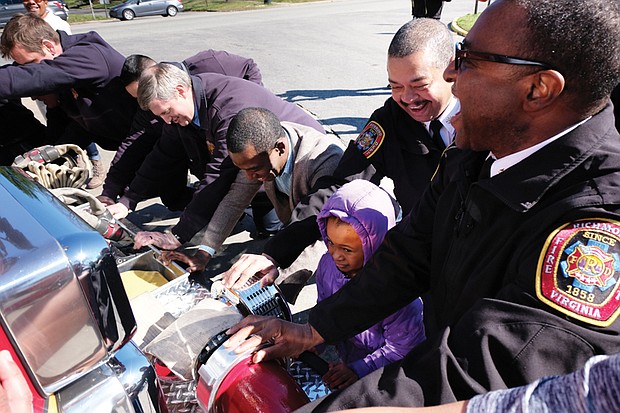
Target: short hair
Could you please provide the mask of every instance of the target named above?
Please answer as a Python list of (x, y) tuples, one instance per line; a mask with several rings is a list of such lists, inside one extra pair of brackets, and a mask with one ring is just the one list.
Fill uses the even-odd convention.
[(121, 70), (120, 79), (124, 86), (127, 86), (135, 81), (139, 81), (138, 80), (144, 70), (149, 67), (158, 63), (155, 60), (147, 56), (139, 54), (134, 54), (127, 57), (124, 62), (123, 66)]
[(424, 52), (429, 51), (428, 56), (432, 65), (437, 68), (444, 69), (449, 65), (454, 55), (455, 43), (455, 39), (447, 27), (442, 23), (435, 19), (429, 18), (416, 18), (402, 25), (393, 38), (388, 49), (388, 57), (397, 58), (404, 58), (418, 52)]
[(191, 78), (186, 72), (171, 64), (165, 63), (158, 63), (145, 69), (139, 79), (137, 94), (138, 103), (142, 109), (147, 110), (152, 102), (156, 99), (167, 101), (171, 100), (177, 96), (177, 92), (176, 87), (180, 85), (190, 90), (192, 87)]
[(232, 153), (237, 153), (241, 152), (251, 145), (254, 147), (257, 153), (267, 153), (275, 147), (277, 141), (286, 135), (277, 116), (269, 110), (262, 108), (254, 107), (241, 109), (231, 121), (227, 131), (226, 140), (228, 151)]
[(544, 62), (560, 72), (565, 79), (565, 92), (575, 109), (586, 115), (594, 114), (605, 104), (612, 90), (620, 81), (620, 8), (618, 0), (591, 0), (585, 1), (563, 0), (505, 0), (525, 10), (524, 34), (527, 38), (518, 40), (522, 46), (519, 52), (525, 58)]
[(37, 15), (33, 13), (22, 14), (18, 13), (9, 20), (6, 25), (0, 38), (0, 52), (4, 58), (9, 57), (13, 48), (18, 44), (29, 52), (43, 53), (42, 41), (46, 39), (56, 43), (60, 43), (60, 36), (47, 22)]

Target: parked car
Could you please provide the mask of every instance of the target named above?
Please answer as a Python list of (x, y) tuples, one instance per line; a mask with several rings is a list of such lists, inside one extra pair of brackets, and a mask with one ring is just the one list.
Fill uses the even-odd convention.
[(123, 20), (131, 20), (137, 17), (154, 15), (171, 16), (175, 16), (178, 12), (183, 11), (184, 7), (181, 0), (129, 0), (121, 4), (114, 6), (111, 8), (109, 13), (111, 17), (117, 18)]
[[(5, 26), (8, 21), (17, 13), (26, 13), (22, 0), (0, 0), (0, 28)], [(66, 21), (68, 18), (69, 12), (64, 0), (48, 0), (48, 6), (49, 11)]]
[(53, 1), (48, 1), (48, 7), (49, 11), (66, 21), (68, 18), (69, 13), (68, 8), (66, 5), (65, 0), (51, 0)]

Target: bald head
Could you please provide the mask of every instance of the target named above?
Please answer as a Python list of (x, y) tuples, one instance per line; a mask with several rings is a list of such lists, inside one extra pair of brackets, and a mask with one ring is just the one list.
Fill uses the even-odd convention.
[(272, 149), (277, 141), (284, 136), (285, 133), (276, 115), (270, 111), (263, 108), (254, 107), (252, 108), (245, 108), (239, 111), (232, 120), (227, 131), (227, 147), (229, 152), (236, 153), (241, 152), (250, 145), (254, 147), (258, 153), (266, 153)]

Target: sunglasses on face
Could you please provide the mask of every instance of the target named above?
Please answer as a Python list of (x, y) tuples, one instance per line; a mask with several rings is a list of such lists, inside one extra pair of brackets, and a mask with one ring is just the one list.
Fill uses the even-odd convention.
[(454, 57), (455, 70), (458, 71), (464, 59), (477, 60), (516, 65), (528, 65), (541, 67), (546, 70), (548, 69), (552, 69), (548, 64), (536, 61), (530, 60), (504, 55), (465, 50), (462, 42), (457, 42), (455, 49), (455, 59)]

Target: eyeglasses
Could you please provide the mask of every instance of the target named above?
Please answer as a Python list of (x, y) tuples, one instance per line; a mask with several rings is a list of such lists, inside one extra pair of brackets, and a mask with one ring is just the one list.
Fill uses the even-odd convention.
[(536, 61), (530, 60), (504, 55), (467, 50), (463, 50), (464, 46), (462, 42), (457, 42), (455, 49), (455, 60), (454, 58), (455, 70), (458, 71), (464, 59), (487, 61), (515, 65), (529, 65), (541, 67), (544, 69), (552, 69), (548, 64)]

